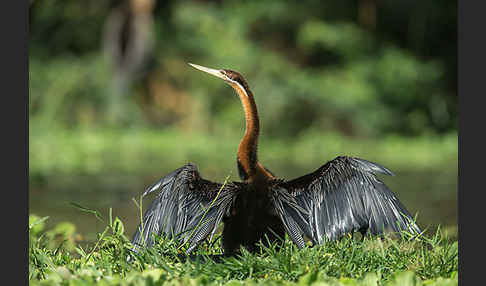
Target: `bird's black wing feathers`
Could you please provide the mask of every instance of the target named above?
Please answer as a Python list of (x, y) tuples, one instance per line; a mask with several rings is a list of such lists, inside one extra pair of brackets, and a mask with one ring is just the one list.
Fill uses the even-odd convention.
[(368, 231), (374, 234), (379, 234), (389, 230), (396, 232), (404, 230), (414, 233), (420, 233), (420, 230), (413, 220), (409, 213), (397, 198), (374, 174), (378, 173), (393, 175), (389, 170), (377, 164), (362, 159), (349, 157), (338, 157), (319, 168), (314, 172), (290, 181), (280, 182), (273, 186), (273, 196), (274, 204), (281, 217), (289, 235), (295, 243), (302, 247), (302, 234), (306, 235), (316, 244), (320, 244), (326, 239), (334, 240), (347, 233), (357, 231)]
[(157, 190), (159, 193), (143, 216), (142, 222), (138, 227), (131, 241), (135, 246), (135, 251), (144, 246), (150, 247), (154, 243), (152, 233), (159, 235), (164, 234), (169, 238), (179, 237), (183, 243), (189, 243), (188, 254), (200, 243), (210, 235), (213, 236), (222, 218), (228, 211), (234, 200), (238, 187), (232, 183), (222, 184), (212, 182), (201, 178), (194, 164), (189, 163), (165, 176), (143, 193), (142, 197)]

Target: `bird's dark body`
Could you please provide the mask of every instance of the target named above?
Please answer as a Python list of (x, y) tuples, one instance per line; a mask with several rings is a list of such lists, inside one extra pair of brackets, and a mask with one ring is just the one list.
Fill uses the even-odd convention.
[(258, 161), (257, 150), (259, 131), (259, 121), (255, 102), (252, 94), (243, 78), (239, 73), (229, 70), (218, 70), (192, 65), (196, 68), (223, 79), (235, 89), (242, 103), (246, 121), (246, 129), (237, 151), (237, 168), (242, 182), (227, 182), (223, 184), (203, 179), (194, 164), (189, 163), (171, 172), (145, 191), (144, 195), (155, 191), (159, 194), (144, 214), (142, 222), (132, 239), (136, 250), (143, 245), (150, 247), (154, 242), (152, 234), (164, 234), (169, 238), (180, 238), (184, 244), (188, 244), (187, 253), (191, 252), (198, 245), (207, 239), (211, 240), (221, 222), (224, 222), (222, 241), (225, 255), (232, 255), (238, 253), (242, 245), (250, 251), (256, 251), (258, 242), (274, 242), (288, 234), (291, 240), (301, 248), (305, 246), (304, 237), (308, 238), (313, 244), (320, 244), (327, 240), (334, 240), (346, 234), (355, 232), (379, 234), (389, 231), (400, 233), (404, 230), (414, 234), (420, 234), (421, 230), (413, 220), (410, 214), (398, 199), (376, 175), (393, 175), (391, 171), (380, 165), (360, 158), (340, 156), (326, 163), (313, 172), (288, 181), (278, 178)]
[(235, 203), (228, 216), (223, 219), (224, 227), (222, 237), (223, 247), (225, 254), (231, 255), (239, 251), (240, 246), (244, 246), (247, 250), (252, 251), (256, 250), (256, 245), (260, 240), (265, 244), (269, 241), (276, 241), (280, 238), (284, 238), (285, 234), (285, 230), (281, 220), (275, 210), (273, 206), (267, 184), (245, 184), (244, 188), (237, 196)]

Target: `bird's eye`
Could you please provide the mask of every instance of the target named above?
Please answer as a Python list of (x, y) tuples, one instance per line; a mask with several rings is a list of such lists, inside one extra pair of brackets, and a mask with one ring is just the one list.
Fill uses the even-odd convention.
[(221, 73), (225, 76), (231, 80), (234, 80), (234, 75), (233, 73), (226, 70), (222, 70)]

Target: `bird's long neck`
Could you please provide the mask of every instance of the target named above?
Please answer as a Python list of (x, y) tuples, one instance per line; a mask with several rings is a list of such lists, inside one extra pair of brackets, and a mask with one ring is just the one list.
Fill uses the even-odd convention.
[(255, 101), (252, 93), (245, 81), (241, 80), (242, 81), (234, 82), (231, 84), (237, 93), (241, 101), (244, 111), (246, 124), (245, 133), (241, 141), (240, 142), (237, 154), (237, 159), (240, 176), (242, 179), (249, 182), (253, 181), (257, 181), (261, 182), (276, 178), (258, 162), (257, 154), (259, 131), (260, 126), (259, 123), (259, 118)]
[(257, 154), (259, 131), (259, 119), (256, 105), (252, 93), (247, 86), (243, 86), (242, 84), (234, 84), (234, 87), (241, 101), (244, 111), (246, 124), (245, 133), (241, 141), (240, 142), (237, 154), (237, 160), (243, 170), (249, 178), (255, 176), (258, 170), (258, 161)]

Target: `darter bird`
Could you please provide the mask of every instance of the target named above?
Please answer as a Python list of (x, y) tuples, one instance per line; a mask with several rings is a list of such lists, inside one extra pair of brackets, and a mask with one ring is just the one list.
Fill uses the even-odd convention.
[(394, 175), (387, 168), (363, 159), (345, 156), (340, 156), (326, 163), (312, 173), (290, 180), (279, 179), (259, 162), (257, 154), (258, 140), (260, 127), (257, 109), (253, 94), (240, 73), (226, 69), (213, 69), (189, 63), (193, 67), (223, 80), (233, 88), (241, 101), (246, 121), (246, 129), (237, 151), (237, 166), (241, 182), (218, 183), (202, 178), (195, 164), (189, 163), (171, 172), (145, 191), (142, 196), (155, 192), (159, 193), (143, 216), (142, 222), (138, 227), (132, 239), (136, 252), (141, 247), (150, 247), (155, 242), (152, 233), (170, 238), (178, 237), (183, 243), (187, 243), (187, 255), (207, 238), (212, 239), (220, 223), (224, 222), (222, 241), (224, 255), (233, 255), (239, 253), (241, 245), (250, 251), (256, 251), (258, 242), (274, 241), (288, 234), (291, 240), (300, 248), (305, 247), (305, 236), (314, 244), (320, 244), (327, 240), (335, 240), (348, 233), (360, 232), (363, 236), (368, 233), (376, 235), (389, 231), (400, 233), (404, 230), (416, 235), (422, 232), (409, 213), (396, 196), (384, 183), (377, 178), (376, 174)]

